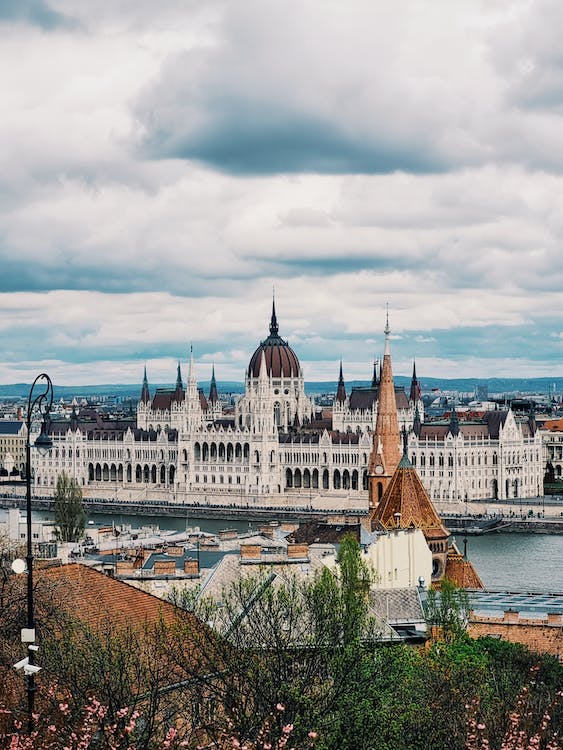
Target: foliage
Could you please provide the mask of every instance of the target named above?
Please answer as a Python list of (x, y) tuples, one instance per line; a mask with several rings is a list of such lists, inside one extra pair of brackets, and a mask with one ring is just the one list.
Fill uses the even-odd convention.
[(447, 579), (442, 579), (439, 590), (432, 587), (429, 590), (425, 608), (427, 621), (430, 626), (438, 630), (441, 638), (447, 642), (451, 642), (465, 635), (469, 609), (469, 599), (466, 591)]
[[(554, 732), (563, 722), (563, 666), (553, 657), (533, 655), (523, 646), (489, 638), (470, 640), (450, 614), (458, 599), (437, 614), (447, 626), (447, 637), (421, 648), (381, 643), (376, 625), (370, 618), (366, 593), (370, 575), (356, 542), (348, 541), (341, 547), (337, 569), (324, 569), (306, 582), (270, 567), (258, 576), (245, 576), (222, 593), (220, 602), (191, 597), (184, 599), (193, 612), (179, 610), (176, 618), (137, 628), (109, 626), (91, 629), (65, 615), (64, 592), (37, 587), (36, 597), (40, 638), (36, 733), (32, 744), (13, 724), (25, 720), (25, 680), (9, 666), (22, 655), (18, 629), (21, 595), (14, 597), (18, 604), (6, 610), (8, 629), (0, 638), (0, 747), (8, 746), (15, 735), (14, 750), (102, 749), (162, 750), (180, 747), (259, 750), (314, 747), (318, 750), (444, 750), (561, 750)], [(18, 584), (19, 577), (8, 575), (7, 584)]]
[(82, 499), (82, 492), (75, 479), (62, 472), (57, 478), (54, 500), (55, 528), (58, 538), (64, 542), (78, 542), (84, 535), (86, 516)]

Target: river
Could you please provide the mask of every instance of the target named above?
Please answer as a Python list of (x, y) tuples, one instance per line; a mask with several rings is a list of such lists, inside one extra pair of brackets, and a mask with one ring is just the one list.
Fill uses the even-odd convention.
[[(515, 591), (538, 591), (550, 593), (563, 593), (563, 535), (517, 533), (503, 532), (468, 537), (467, 553), (469, 558), (474, 564), (487, 589)], [(202, 530), (214, 533), (226, 527), (244, 531), (258, 526), (243, 520), (227, 520), (205, 519), (189, 515), (183, 518), (166, 517), (158, 518), (124, 514), (120, 515), (90, 514), (89, 519), (97, 525), (129, 525), (134, 528), (145, 526), (158, 526), (163, 529), (183, 530), (187, 527), (199, 526)], [(33, 511), (34, 520), (53, 520), (53, 513), (48, 511)], [(459, 549), (463, 549), (463, 540), (459, 533), (456, 538)], [(4, 520), (7, 511), (0, 509), (0, 521)]]

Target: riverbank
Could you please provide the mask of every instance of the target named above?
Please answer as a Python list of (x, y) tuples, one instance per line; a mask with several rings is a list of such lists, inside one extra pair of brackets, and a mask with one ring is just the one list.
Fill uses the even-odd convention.
[[(84, 503), (87, 513), (101, 513), (109, 515), (127, 514), (157, 518), (168, 517), (184, 519), (190, 517), (220, 520), (245, 520), (251, 522), (259, 522), (272, 520), (302, 522), (327, 517), (334, 522), (357, 522), (367, 516), (367, 509), (354, 508), (291, 506), (256, 506), (247, 502), (246, 506), (238, 504), (190, 504), (151, 500), (121, 502), (106, 498), (84, 497)], [(528, 503), (523, 509), (521, 504), (507, 503), (494, 504), (489, 501), (478, 503), (434, 503), (445, 524), (456, 534), (465, 533), (472, 534), (513, 532), (539, 534), (563, 534), (563, 502), (550, 503), (540, 498)], [(32, 510), (54, 511), (53, 499), (48, 497), (32, 498)], [(0, 498), (0, 508), (18, 507), (23, 510), (26, 506), (24, 496)], [(496, 527), (488, 529), (487, 522), (494, 519), (501, 521)]]

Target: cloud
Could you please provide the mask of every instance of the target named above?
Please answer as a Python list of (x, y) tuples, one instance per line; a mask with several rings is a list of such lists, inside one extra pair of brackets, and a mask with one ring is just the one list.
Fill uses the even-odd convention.
[[(0, 378), (33, 366), (30, 353), (72, 378), (109, 380), (117, 369), (135, 383), (146, 359), (160, 373), (195, 344), (199, 363), (220, 363), (223, 379), (240, 379), (259, 340), (267, 335), (272, 284), (276, 289), (282, 333), (297, 350), (308, 380), (336, 370), (341, 355), (350, 374), (369, 379), (373, 357), (381, 351), (386, 302), (390, 302), (395, 372), (409, 374), (414, 355), (428, 377), (481, 363), (482, 372), (511, 367), (514, 374), (560, 366), (562, 318), (560, 312), (563, 176), (558, 37), (560, 7), (554, 2), (404, 2), (356, 0), (350, 5), (314, 0), (291, 0), (282, 6), (272, 0), (210, 0), (206, 2), (123, 0), (106, 3), (61, 1), (0, 6), (5, 34), (0, 37), (0, 82), (4, 97), (0, 126), (0, 341), (6, 364)], [(73, 22), (48, 27), (30, 19), (33, 10), (57, 13)]]
[(49, 3), (42, 0), (0, 0), (0, 22), (24, 22), (38, 27), (46, 31), (62, 28), (71, 28), (76, 25), (70, 17), (51, 8)]

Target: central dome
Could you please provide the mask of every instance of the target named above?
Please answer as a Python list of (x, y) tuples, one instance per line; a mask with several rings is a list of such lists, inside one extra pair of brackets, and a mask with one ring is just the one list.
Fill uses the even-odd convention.
[(267, 339), (261, 342), (251, 358), (248, 370), (248, 377), (259, 377), (263, 351), (268, 376), (275, 378), (282, 378), (298, 377), (300, 373), (300, 366), (298, 358), (292, 348), (279, 335), (274, 303), (273, 302), (270, 326), (270, 334)]

